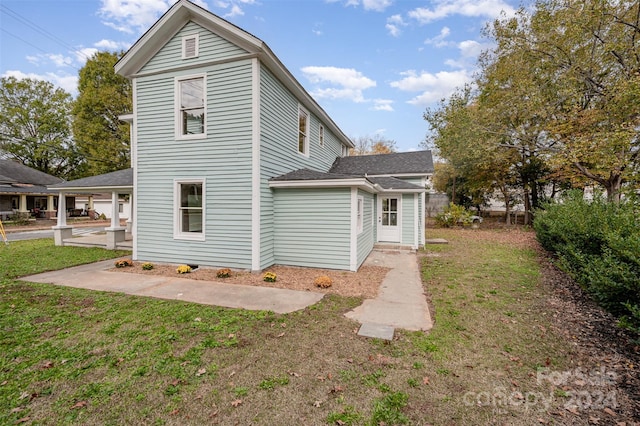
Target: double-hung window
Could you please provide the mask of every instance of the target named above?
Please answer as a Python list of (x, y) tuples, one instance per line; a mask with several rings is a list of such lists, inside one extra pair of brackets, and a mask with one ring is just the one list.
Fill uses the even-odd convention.
[(179, 239), (204, 240), (204, 226), (205, 186), (203, 178), (202, 179), (178, 180), (174, 181), (174, 238)]
[(308, 156), (309, 154), (309, 142), (308, 144), (309, 136), (309, 113), (300, 105), (298, 111), (299, 112), (298, 129), (298, 151), (302, 154)]
[(200, 138), (205, 136), (206, 110), (205, 83), (205, 79), (204, 75), (181, 78), (176, 80), (176, 105), (177, 109), (176, 130), (176, 139)]

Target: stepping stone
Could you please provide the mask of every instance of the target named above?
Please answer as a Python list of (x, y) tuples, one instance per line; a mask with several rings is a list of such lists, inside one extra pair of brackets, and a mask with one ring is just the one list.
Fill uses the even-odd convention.
[(437, 238), (433, 239), (427, 239), (425, 240), (425, 244), (448, 244), (448, 242), (446, 239), (440, 238)]
[(392, 341), (394, 336), (394, 327), (384, 325), (368, 323), (364, 323), (360, 328), (357, 334), (364, 337), (377, 338)]

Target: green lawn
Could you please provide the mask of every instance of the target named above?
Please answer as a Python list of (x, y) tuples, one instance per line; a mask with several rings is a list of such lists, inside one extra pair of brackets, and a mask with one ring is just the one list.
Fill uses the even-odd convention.
[[(436, 325), (430, 333), (397, 331), (393, 343), (356, 336), (358, 325), (342, 315), (362, 302), (358, 299), (329, 296), (306, 310), (286, 315), (216, 307), (20, 282), (18, 276), (124, 255), (104, 250), (54, 246), (47, 240), (18, 242), (0, 248), (1, 275), (0, 288), (0, 424), (216, 424), (488, 424), (498, 418), (500, 424), (540, 424), (539, 419), (552, 419), (548, 412), (564, 402), (549, 385), (535, 380), (538, 366), (561, 371), (568, 366), (569, 344), (554, 336), (544, 314), (544, 291), (539, 285), (539, 268), (534, 250), (486, 238), (466, 238), (470, 231), (443, 230), (429, 236), (450, 239), (449, 245), (430, 246), (420, 254), (426, 287), (435, 310)], [(544, 394), (551, 406), (530, 399)], [(526, 405), (514, 391), (529, 399)]]

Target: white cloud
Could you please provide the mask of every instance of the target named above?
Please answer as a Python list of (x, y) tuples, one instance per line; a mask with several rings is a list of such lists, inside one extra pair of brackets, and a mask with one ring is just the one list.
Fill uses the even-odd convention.
[(170, 0), (102, 0), (102, 5), (99, 11), (99, 15), (105, 20), (104, 24), (119, 31), (131, 34), (138, 33), (145, 31), (165, 12), (166, 12), (173, 2)]
[(374, 99), (373, 101), (374, 105), (371, 110), (378, 111), (386, 111), (390, 112), (394, 111), (394, 109), (392, 105), (394, 101), (393, 100), (383, 99)]
[[(385, 9), (393, 4), (393, 0), (345, 0), (344, 3), (345, 7), (357, 7), (361, 5), (363, 6), (364, 10), (370, 10), (379, 12), (383, 12)], [(324, 0), (328, 3), (334, 3), (340, 0)]]
[(426, 106), (449, 96), (458, 88), (472, 81), (472, 76), (470, 72), (466, 70), (450, 71), (442, 71), (434, 74), (422, 71), (419, 75), (414, 69), (400, 74), (404, 77), (397, 81), (390, 83), (391, 87), (408, 92), (421, 92), (420, 94), (411, 99), (408, 103), (413, 105), (422, 106)]
[(357, 102), (364, 102), (363, 90), (376, 86), (376, 82), (366, 77), (360, 72), (352, 69), (333, 67), (309, 66), (301, 69), (305, 77), (312, 83), (324, 87), (319, 87), (313, 90), (312, 96), (319, 98), (342, 99), (348, 99)]
[(88, 47), (86, 48), (82, 48), (78, 49), (74, 52), (76, 56), (76, 60), (80, 63), (84, 65), (85, 62), (98, 52), (98, 48)]
[(391, 0), (363, 0), (362, 2), (365, 10), (371, 10), (379, 12), (383, 11), (393, 3)]
[(409, 17), (415, 19), (421, 24), (425, 24), (454, 15), (460, 15), (470, 17), (474, 17), (497, 18), (503, 10), (508, 15), (513, 15), (516, 10), (503, 0), (436, 0), (434, 8), (416, 8), (408, 13)]
[(439, 48), (448, 46), (451, 44), (446, 40), (451, 33), (449, 27), (443, 27), (438, 35), (432, 38), (425, 40), (425, 44), (433, 45)]
[(76, 75), (60, 75), (49, 72), (45, 74), (26, 73), (16, 70), (7, 70), (1, 77), (14, 77), (19, 80), (28, 78), (30, 79), (48, 81), (55, 85), (53, 86), (59, 87), (74, 96), (77, 94), (78, 76)]
[(465, 40), (456, 45), (460, 53), (460, 57), (457, 59), (449, 59), (445, 61), (445, 64), (453, 68), (466, 68), (475, 67), (478, 58), (481, 53), (491, 47), (491, 43), (483, 43), (473, 40)]
[(94, 46), (99, 49), (112, 51), (125, 50), (129, 48), (131, 44), (127, 42), (121, 42), (110, 40), (103, 39), (95, 43), (94, 42)]
[(385, 26), (391, 36), (395, 37), (399, 36), (401, 32), (401, 28), (407, 25), (402, 18), (401, 15), (396, 14), (391, 16), (392, 17), (387, 18), (387, 22)]

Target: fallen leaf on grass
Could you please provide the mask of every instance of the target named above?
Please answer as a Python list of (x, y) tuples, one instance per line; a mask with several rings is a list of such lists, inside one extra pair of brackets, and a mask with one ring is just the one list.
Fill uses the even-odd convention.
[(83, 408), (87, 406), (87, 401), (79, 401), (70, 408), (72, 409), (76, 409)]
[(171, 414), (169, 415), (175, 415), (179, 414), (179, 409), (175, 409), (169, 413)]
[(430, 384), (430, 380), (428, 376), (425, 376), (422, 381), (424, 383), (422, 384), (428, 385)]
[(46, 369), (54, 367), (52, 366), (54, 365), (52, 361), (47, 361), (41, 366), (42, 369)]
[(15, 424), (25, 423), (31, 420), (29, 416), (21, 418), (17, 420), (16, 420)]
[(608, 414), (615, 417), (617, 414), (611, 409), (607, 407), (606, 406), (603, 411)]
[(277, 335), (278, 339), (279, 338), (284, 336), (286, 334), (283, 332)]
[(335, 385), (329, 392), (330, 394), (335, 393), (343, 392), (343, 388), (341, 386), (337, 385)]
[(242, 404), (243, 401), (241, 399), (237, 399), (233, 401), (232, 400), (231, 404), (233, 407), (237, 407)]
[(321, 406), (322, 402), (317, 400), (315, 402), (314, 400), (313, 406), (317, 408), (319, 408)]
[(199, 377), (203, 375), (207, 373), (205, 372), (207, 372), (205, 368), (202, 368), (198, 370), (197, 369), (196, 376)]
[(593, 424), (599, 424), (600, 420), (600, 419), (594, 416), (589, 416), (589, 422)]
[(294, 377), (301, 377), (301, 375), (295, 372), (289, 371), (288, 374)]
[(542, 424), (547, 424), (550, 423), (546, 420), (542, 418), (538, 418), (537, 421)]
[(24, 408), (20, 407), (16, 407), (14, 408), (9, 412), (13, 414), (13, 413), (17, 413), (18, 412), (23, 411)]

